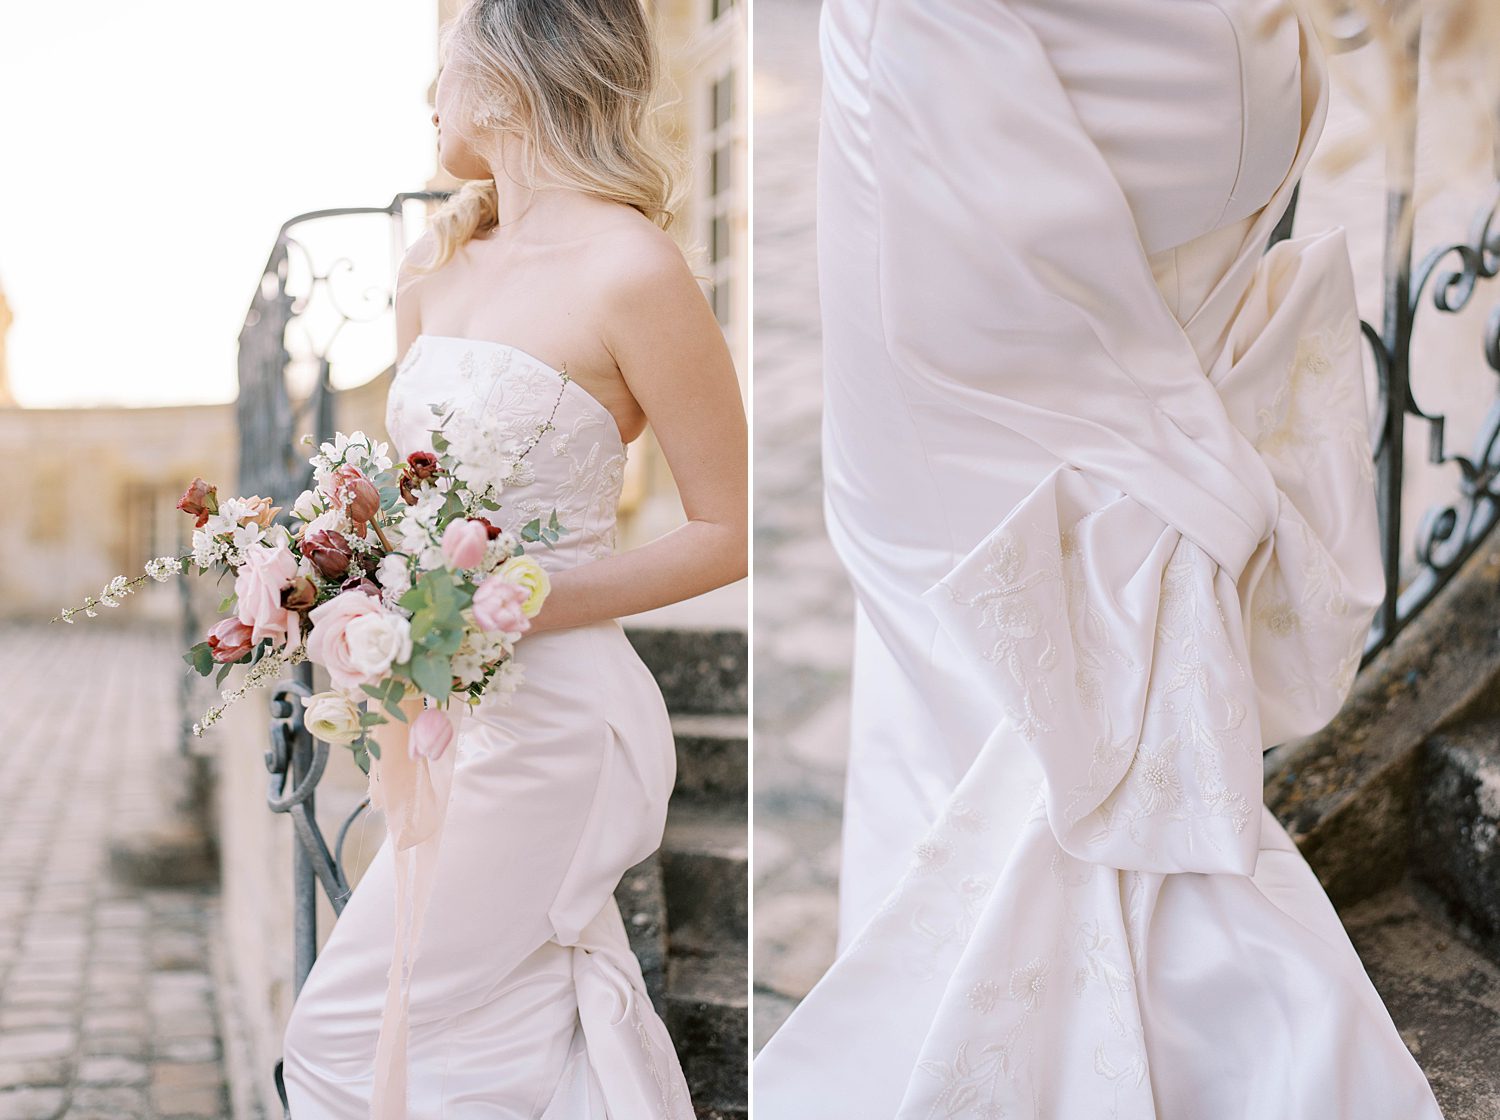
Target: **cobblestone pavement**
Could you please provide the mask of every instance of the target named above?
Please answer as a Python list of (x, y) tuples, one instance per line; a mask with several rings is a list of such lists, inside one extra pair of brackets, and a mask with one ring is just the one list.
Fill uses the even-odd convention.
[(759, 1048), (831, 962), (834, 950), (839, 820), (848, 729), (848, 668), (851, 651), (851, 594), (823, 530), (819, 452), (820, 352), (814, 246), (814, 182), (819, 84), (816, 0), (757, 0), (755, 7), (755, 577), (755, 1046)]
[(127, 1120), (150, 1117), (218, 1118), (227, 1111), (207, 942), (215, 925), (215, 897), (201, 890), (144, 890), (115, 881), (110, 872), (109, 844), (113, 829), (153, 804), (151, 784), (161, 744), (174, 738), (176, 644), (164, 636), (81, 623), (70, 629), (0, 626), (0, 677), (5, 715), (0, 718), (0, 1120)]

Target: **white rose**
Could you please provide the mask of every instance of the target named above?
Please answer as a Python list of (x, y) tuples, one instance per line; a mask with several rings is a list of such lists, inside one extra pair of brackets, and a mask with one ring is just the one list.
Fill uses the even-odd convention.
[(390, 670), (391, 666), (409, 660), (412, 653), (412, 641), (409, 621), (399, 615), (383, 612), (358, 615), (349, 620), (344, 630), (344, 638), (347, 645), (349, 662), (360, 673), (372, 678), (382, 677)]
[(310, 521), (306, 526), (302, 534), (303, 539), (312, 534), (321, 531), (336, 531), (346, 536), (353, 536), (352, 527), (344, 511), (337, 507), (333, 506)]
[(329, 691), (302, 698), (306, 708), (304, 723), (310, 733), (318, 739), (331, 744), (346, 745), (359, 738), (362, 732), (360, 725), (360, 712), (358, 706), (345, 695), (336, 691)]
[(396, 553), (387, 553), (377, 566), (376, 576), (377, 581), (393, 601), (400, 598), (411, 586), (411, 580), (407, 557)]
[(293, 505), (292, 513), (304, 522), (312, 521), (318, 514), (317, 505), (313, 490), (304, 490)]

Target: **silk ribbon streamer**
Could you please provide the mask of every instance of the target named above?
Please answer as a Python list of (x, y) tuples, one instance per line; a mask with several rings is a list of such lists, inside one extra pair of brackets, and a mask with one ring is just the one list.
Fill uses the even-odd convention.
[[(387, 993), (376, 1050), (370, 1115), (373, 1120), (405, 1120), (407, 1113), (407, 1073), (408, 1019), (411, 973), (420, 941), (454, 773), (457, 734), (438, 760), (412, 759), (407, 748), (410, 723), (393, 721), (392, 734), (377, 759), (371, 758), (368, 786), (371, 808), (384, 811), (394, 859), (396, 921)], [(459, 712), (460, 726), (468, 709)]]

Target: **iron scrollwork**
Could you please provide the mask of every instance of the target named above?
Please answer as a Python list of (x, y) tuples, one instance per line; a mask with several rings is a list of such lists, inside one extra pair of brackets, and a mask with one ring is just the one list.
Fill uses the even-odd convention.
[[(283, 224), (264, 268), (239, 338), (237, 420), (240, 439), (238, 480), (241, 491), (288, 497), (311, 485), (311, 469), (300, 437), (310, 433), (319, 443), (334, 436), (337, 391), (334, 385), (332, 347), (347, 326), (374, 323), (387, 316), (394, 305), (394, 261), (375, 267), (380, 282), (358, 287), (359, 262), (345, 251), (320, 268), (309, 232), (343, 221), (383, 221), (391, 246), (402, 246), (406, 206), (443, 200), (448, 193), (424, 191), (396, 195), (387, 206), (320, 210), (298, 215)], [(312, 665), (303, 662), (292, 679), (277, 686), (271, 697), (271, 745), (264, 758), (269, 772), (268, 808), (287, 815), (294, 825), (293, 888), (294, 995), (300, 992), (317, 954), (317, 894), (320, 889), (338, 915), (351, 891), (342, 856), (350, 828), (369, 805), (366, 797), (342, 822), (331, 850), (315, 816), (316, 790), (328, 767), (329, 747), (307, 732), (302, 701), (313, 693)], [(289, 1116), (281, 1062), (273, 1073), (284, 1113)], [(322, 337), (314, 341), (312, 318), (318, 318)]]
[[(1408, 213), (1411, 203), (1410, 169), (1415, 168), (1417, 120), (1413, 112), (1386, 150), (1386, 215), (1382, 314), (1380, 326), (1361, 320), (1361, 333), (1372, 359), (1378, 392), (1372, 425), (1385, 595), (1366, 640), (1361, 666), (1368, 665), (1442, 590), (1500, 521), (1500, 384), (1493, 385), (1491, 400), (1468, 455), (1449, 448), (1445, 441), (1446, 416), (1421, 408), (1412, 387), (1413, 328), (1427, 293), (1436, 311), (1453, 315), (1470, 305), (1484, 281), (1500, 275), (1500, 182), (1493, 185), (1464, 239), (1429, 250), (1414, 270)], [(1406, 423), (1409, 418), (1426, 424), (1428, 463), (1457, 467), (1457, 496), (1426, 511), (1416, 527), (1409, 549), (1403, 536), (1402, 499), (1406, 481)], [(1372, 41), (1368, 26), (1348, 17), (1329, 43), (1337, 54), (1357, 49)], [(1485, 323), (1483, 357), (1492, 372), (1500, 376), (1500, 309), (1497, 305)], [(1413, 21), (1405, 47), (1410, 57), (1402, 75), (1413, 103), (1418, 95), (1420, 21)], [(1290, 234), (1299, 191), (1295, 191), (1270, 243)], [(1397, 0), (1391, 8), (1396, 13), (1410, 0)]]
[[(349, 830), (370, 803), (367, 797), (344, 819), (331, 852), (315, 817), (315, 792), (328, 763), (329, 745), (313, 737), (305, 726), (303, 700), (312, 694), (311, 666), (305, 663), (296, 667), (295, 679), (277, 684), (271, 699), (271, 746), (264, 756), (270, 776), (267, 795), (270, 811), (289, 815), (294, 827), (293, 882), (294, 993), (299, 993), (317, 956), (316, 891), (320, 884), (336, 914), (341, 913), (351, 890), (343, 862), (343, 846)], [(290, 1115), (285, 1089), (282, 1062), (278, 1060), (273, 1077), (286, 1117)]]

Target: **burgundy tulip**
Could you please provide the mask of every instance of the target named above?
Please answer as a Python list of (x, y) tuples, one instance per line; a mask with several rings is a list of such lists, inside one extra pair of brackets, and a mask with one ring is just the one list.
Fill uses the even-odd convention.
[(316, 605), (318, 592), (316, 586), (308, 576), (298, 576), (281, 592), (282, 605), (287, 609), (300, 612), (309, 610)]
[(201, 477), (194, 479), (177, 504), (176, 508), (196, 518), (196, 528), (202, 528), (210, 516), (218, 512), (218, 506), (215, 487), (208, 484)]
[(367, 577), (352, 577), (344, 581), (340, 588), (340, 592), (355, 590), (363, 592), (378, 599), (380, 595), (380, 587), (374, 581)]
[(343, 579), (348, 571), (352, 555), (352, 549), (347, 539), (339, 532), (332, 530), (319, 530), (308, 535), (301, 541), (300, 550), (303, 556), (308, 559), (323, 577), (329, 579)]

